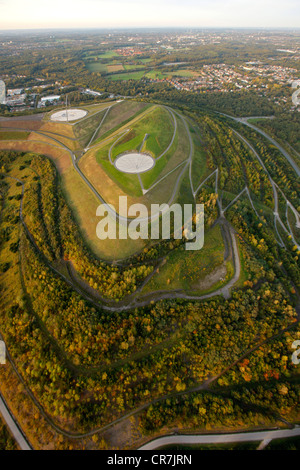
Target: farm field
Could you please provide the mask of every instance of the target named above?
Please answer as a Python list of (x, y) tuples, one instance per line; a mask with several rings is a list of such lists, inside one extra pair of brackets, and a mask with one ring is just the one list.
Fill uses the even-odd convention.
[(183, 78), (191, 78), (196, 77), (200, 74), (196, 70), (187, 68), (178, 68), (175, 61), (174, 64), (168, 64), (169, 70), (160, 71), (151, 58), (146, 58), (134, 57), (134, 62), (131, 57), (125, 57), (112, 50), (102, 54), (85, 56), (87, 70), (92, 73), (100, 73), (105, 75), (109, 80), (114, 81), (139, 80), (144, 77), (150, 79), (161, 80), (167, 78), (171, 79), (176, 77)]
[(108, 70), (106, 65), (99, 62), (90, 62), (86, 64), (86, 66), (89, 72), (93, 73), (106, 72)]
[(142, 71), (132, 72), (127, 72), (120, 74), (114, 74), (110, 76), (110, 79), (113, 81), (124, 80), (139, 80), (145, 75), (145, 71), (143, 69)]

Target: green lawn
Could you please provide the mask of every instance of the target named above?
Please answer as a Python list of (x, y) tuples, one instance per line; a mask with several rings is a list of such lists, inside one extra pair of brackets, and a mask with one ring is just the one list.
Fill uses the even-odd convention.
[[(109, 150), (126, 129), (132, 128), (134, 132), (128, 132), (116, 145), (112, 150), (112, 157), (115, 158), (120, 154), (128, 150), (136, 150), (140, 148), (146, 134), (151, 133), (145, 143), (143, 150), (148, 152), (155, 149), (160, 154), (170, 144), (174, 131), (173, 120), (169, 113), (163, 108), (151, 105), (147, 105), (138, 109), (136, 107), (144, 104), (131, 101), (123, 101), (111, 109), (103, 125), (105, 131), (98, 143), (97, 147), (93, 148), (93, 156), (83, 171), (87, 177), (96, 176), (97, 166), (94, 166), (93, 161), (101, 167), (115, 184), (115, 187), (98, 188), (99, 192), (105, 193), (106, 201), (110, 200), (109, 195), (119, 190), (133, 197), (141, 197), (141, 187), (137, 175), (130, 175), (119, 172), (109, 161)], [(187, 158), (188, 144), (186, 133), (182, 121), (178, 119), (178, 126), (174, 141), (168, 152), (160, 159), (156, 163), (153, 169), (141, 175), (144, 187), (149, 188), (162, 174), (166, 175), (171, 170), (175, 170), (164, 181), (153, 188), (146, 197), (145, 204), (168, 202), (171, 196), (178, 177), (182, 169), (176, 166)], [(133, 119), (126, 119), (125, 124), (121, 121), (131, 115)], [(107, 129), (115, 124), (119, 124), (112, 128), (110, 133)], [(112, 133), (114, 137), (106, 140)], [(81, 164), (85, 161), (83, 157)]]
[[(120, 139), (112, 150), (112, 157), (113, 161), (118, 155), (130, 150), (137, 151), (141, 148), (145, 135), (149, 134), (143, 146), (142, 151), (151, 153), (155, 159), (166, 149), (171, 141), (173, 135), (174, 129), (169, 113), (165, 109), (154, 107), (152, 111), (130, 126), (130, 121), (128, 127), (132, 129)], [(106, 170), (113, 180), (119, 184), (129, 194), (136, 195), (140, 194), (140, 186), (137, 177), (132, 178), (132, 176), (122, 174), (110, 165), (108, 161), (109, 150), (112, 145), (113, 141), (110, 141), (107, 145), (98, 151), (96, 157), (98, 162)], [(177, 139), (175, 139), (174, 143), (168, 153), (157, 162), (154, 169), (141, 176), (146, 188), (152, 185), (161, 172), (176, 149)], [(127, 183), (129, 183), (129, 188), (126, 187)]]
[(185, 70), (185, 69), (183, 70), (176, 70), (171, 72), (171, 75), (174, 77), (178, 76), (181, 77), (186, 77), (190, 78), (196, 76), (194, 75), (198, 75), (196, 73), (190, 70)]
[(138, 151), (142, 144), (144, 137), (144, 135), (140, 134), (140, 133), (136, 135), (134, 130), (132, 130), (123, 137), (113, 149), (112, 151), (112, 155), (113, 161), (119, 155), (130, 150), (134, 151)]
[(126, 80), (139, 80), (144, 76), (145, 72), (145, 70), (141, 70), (143, 71), (140, 71), (129, 73), (115, 74), (108, 76), (109, 79), (113, 81)]
[[(146, 134), (149, 134), (143, 146), (142, 151), (151, 153), (156, 159), (169, 145), (173, 136), (174, 128), (173, 120), (169, 113), (163, 108), (155, 107), (146, 114), (139, 119), (131, 126), (131, 121), (126, 122), (127, 126), (122, 123), (122, 129), (119, 127), (120, 132), (128, 128), (132, 130), (124, 135), (116, 144), (112, 151), (112, 158), (115, 159), (118, 155), (130, 150), (139, 150)], [(182, 162), (187, 159), (189, 151), (189, 144), (184, 126), (181, 120), (177, 119), (178, 126), (174, 141), (168, 152), (160, 159), (156, 163), (153, 169), (141, 175), (144, 187), (149, 188), (160, 176), (164, 176), (175, 168)], [(96, 158), (99, 164), (103, 161), (108, 161), (109, 150), (113, 143), (112, 139), (105, 146), (98, 150)], [(115, 118), (112, 113), (119, 115), (119, 107), (133, 105), (132, 102), (124, 102), (113, 108), (104, 124), (107, 128), (111, 123), (115, 123)], [(114, 181), (120, 180), (114, 171)], [(107, 137), (110, 134), (106, 131), (102, 139)], [(112, 131), (118, 130), (118, 126), (115, 126)], [(121, 133), (114, 138), (117, 140)], [(98, 142), (101, 142), (99, 138)]]
[(167, 157), (164, 156), (156, 162), (154, 167), (150, 170), (141, 175), (141, 177), (143, 184), (146, 189), (152, 186), (157, 179), (158, 179), (164, 168), (167, 162)]
[(115, 57), (119, 56), (118, 55), (115, 51), (106, 51), (105, 53), (97, 54), (91, 54), (86, 56), (85, 59), (94, 59), (98, 58), (103, 59), (109, 59)]
[(113, 106), (102, 125), (98, 135), (95, 143), (99, 142), (109, 136), (115, 132), (120, 128), (135, 119), (153, 105), (131, 100), (125, 100)]
[(0, 130), (0, 140), (26, 140), (28, 137), (30, 133), (29, 132), (17, 131), (4, 131)]
[(155, 70), (153, 70), (149, 72), (145, 75), (145, 77), (153, 79), (158, 79), (160, 80), (164, 78), (171, 77), (172, 74), (170, 73), (163, 73), (159, 71)]
[[(195, 190), (204, 179), (212, 173), (212, 170), (207, 167), (207, 160), (205, 151), (198, 135), (193, 128), (190, 127), (191, 134), (193, 139), (194, 151), (192, 169), (192, 179), (193, 185)], [(213, 176), (212, 179), (213, 182)]]
[(108, 59), (110, 58), (119, 56), (120, 55), (116, 52), (112, 50), (111, 51), (107, 51), (104, 53), (98, 55), (99, 58), (104, 59)]
[(89, 72), (105, 72), (105, 73), (107, 72), (107, 68), (105, 64), (103, 64), (100, 62), (87, 62), (86, 64), (86, 68), (87, 68)]
[(174, 130), (169, 113), (163, 108), (153, 108), (153, 110), (144, 117), (136, 122), (133, 126), (127, 125), (131, 128), (131, 132), (125, 135), (116, 145), (113, 150), (113, 157), (128, 150), (135, 150), (141, 145), (146, 134), (148, 134), (148, 137), (143, 147), (142, 151), (148, 152), (152, 154), (155, 159), (166, 149), (172, 138)]
[(129, 174), (118, 171), (109, 161), (100, 160), (99, 163), (104, 170), (105, 170), (108, 175), (115, 183), (119, 185), (122, 190), (129, 195), (137, 197), (142, 196), (142, 192), (138, 178), (137, 174)]
[(124, 67), (126, 71), (129, 70), (127, 71), (139, 69), (144, 69), (144, 64), (125, 64)]
[(183, 289), (188, 291), (195, 289), (199, 290), (198, 281), (202, 280), (216, 268), (223, 264), (224, 250), (224, 246), (220, 226), (216, 226), (205, 234), (205, 239), (204, 246), (201, 250), (189, 251), (185, 250), (184, 246), (175, 250), (168, 255), (166, 263), (160, 268), (158, 272), (150, 281), (142, 292), (144, 294), (152, 291), (161, 290)]

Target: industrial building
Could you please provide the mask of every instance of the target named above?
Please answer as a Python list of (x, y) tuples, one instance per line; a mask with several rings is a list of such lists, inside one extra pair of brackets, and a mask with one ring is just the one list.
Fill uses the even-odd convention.
[(6, 100), (6, 87), (4, 81), (0, 80), (0, 104), (5, 104)]
[(48, 96), (42, 97), (40, 101), (43, 103), (46, 103), (48, 100), (49, 102), (58, 101), (60, 99), (60, 95), (50, 95), (52, 96)]

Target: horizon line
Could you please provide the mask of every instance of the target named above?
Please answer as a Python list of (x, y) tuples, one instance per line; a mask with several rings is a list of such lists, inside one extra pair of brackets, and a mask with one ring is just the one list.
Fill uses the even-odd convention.
[(203, 30), (207, 29), (214, 30), (245, 30), (249, 29), (254, 30), (267, 30), (271, 31), (280, 30), (300, 30), (300, 26), (127, 26), (129, 27), (121, 26), (111, 26), (107, 27), (101, 26), (75, 26), (39, 27), (9, 28), (5, 29), (0, 26), (0, 35), (4, 32), (29, 31), (72, 31), (101, 30), (105, 31), (118, 30), (124, 31), (131, 30), (162, 30), (175, 29)]

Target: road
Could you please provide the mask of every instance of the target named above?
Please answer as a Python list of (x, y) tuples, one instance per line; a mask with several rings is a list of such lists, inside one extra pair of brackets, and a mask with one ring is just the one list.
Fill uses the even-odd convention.
[[(280, 224), (282, 228), (292, 240), (295, 246), (300, 250), (300, 246), (295, 239), (287, 217), (287, 222), (289, 230), (286, 228), (280, 217), (279, 212), (277, 185), (273, 180), (260, 157), (251, 144), (239, 133), (236, 130), (232, 129), (235, 134), (245, 143), (254, 154), (267, 175), (272, 187), (274, 202), (274, 209), (273, 213), (274, 217), (274, 227), (279, 241), (278, 242), (280, 246), (285, 247), (285, 245), (278, 231), (277, 224)], [(249, 117), (236, 118), (223, 113), (217, 113), (227, 117), (250, 127), (265, 137), (282, 153), (292, 166), (298, 176), (300, 176), (300, 170), (297, 164), (281, 145), (266, 133), (248, 122)], [(296, 225), (299, 226), (300, 218), (298, 213), (291, 203), (287, 200), (286, 196), (282, 193), (285, 199), (287, 204), (291, 209), (295, 215), (296, 219)], [(255, 211), (248, 188), (246, 188), (247, 192), (252, 207)]]
[(96, 129), (91, 138), (88, 144), (86, 150), (85, 148), (86, 152), (90, 147), (95, 138), (98, 134), (102, 125), (106, 118), (110, 110), (113, 105), (112, 105), (107, 108), (105, 113), (99, 125)]
[(278, 142), (265, 132), (259, 128), (254, 125), (247, 122), (246, 125), (262, 135), (272, 143), (284, 156), (289, 162), (295, 171), (298, 177), (300, 176), (300, 168), (290, 155)]
[(1, 394), (0, 395), (0, 412), (6, 424), (18, 445), (21, 450), (32, 450), (31, 447), (23, 435), (15, 419), (10, 411), (7, 406)]
[[(299, 245), (295, 239), (292, 231), (287, 217), (286, 217), (288, 226), (290, 230), (287, 230), (280, 217), (279, 212), (278, 195), (277, 188), (280, 190), (286, 202), (287, 207), (286, 208), (290, 207), (294, 214), (296, 218), (296, 224), (300, 224), (299, 215), (297, 211), (277, 185), (272, 178), (269, 172), (258, 154), (250, 143), (239, 133), (236, 130), (232, 129), (235, 134), (246, 144), (253, 153), (259, 162), (267, 176), (269, 180), (272, 187), (274, 202), (274, 209), (273, 213), (274, 217), (274, 226), (279, 240), (279, 244), (283, 247), (285, 247), (284, 243), (278, 231), (277, 224), (278, 222), (283, 229), (291, 238), (295, 246), (296, 246), (300, 249)], [(270, 141), (276, 145), (279, 150), (287, 154), (286, 151), (269, 136), (262, 131), (261, 131)], [(260, 131), (259, 129), (243, 120), (248, 118), (241, 118), (243, 123), (245, 123), (256, 130)], [(300, 171), (296, 163), (292, 160), (294, 164), (294, 168), (297, 174), (296, 167), (300, 173)], [(248, 188), (247, 189), (249, 198), (252, 206), (255, 211), (253, 204), (251, 200), (250, 195)]]
[[(252, 118), (246, 117), (237, 118), (223, 113), (217, 113), (219, 114), (234, 120), (243, 124), (251, 128), (257, 132), (262, 135), (274, 145), (284, 156), (289, 162), (295, 171), (298, 177), (300, 176), (300, 169), (296, 162), (293, 159), (289, 153), (274, 139), (268, 134), (259, 128), (252, 124), (247, 121)], [(260, 117), (261, 119), (265, 117)]]
[(173, 135), (170, 142), (168, 146), (163, 152), (163, 153), (158, 156), (157, 159), (158, 160), (164, 156), (170, 149), (173, 144), (174, 140), (176, 136), (177, 130), (177, 120), (174, 114), (174, 113), (169, 107), (165, 106), (164, 107), (170, 114), (173, 119), (173, 124), (174, 128)]
[(296, 427), (292, 429), (272, 430), (227, 434), (218, 434), (196, 435), (177, 435), (165, 436), (154, 440), (140, 447), (138, 450), (154, 450), (163, 446), (172, 445), (219, 444), (226, 443), (249, 442), (261, 442), (267, 440), (294, 437), (300, 436), (300, 427)]

